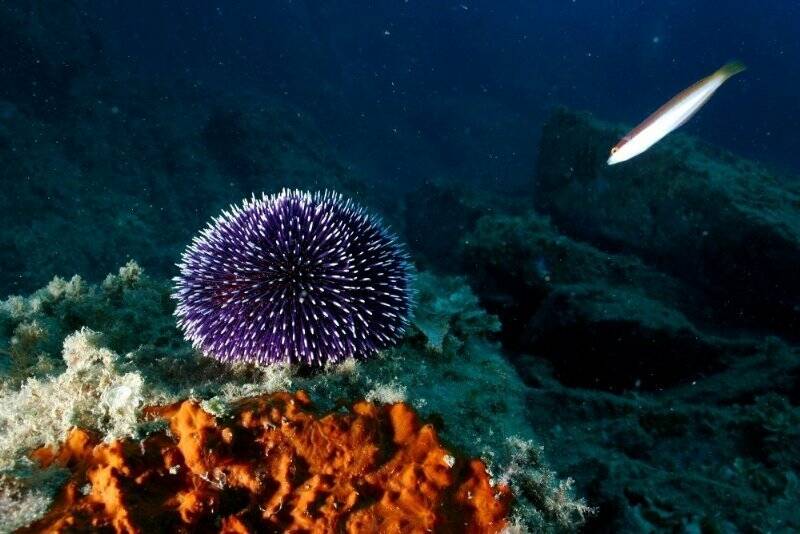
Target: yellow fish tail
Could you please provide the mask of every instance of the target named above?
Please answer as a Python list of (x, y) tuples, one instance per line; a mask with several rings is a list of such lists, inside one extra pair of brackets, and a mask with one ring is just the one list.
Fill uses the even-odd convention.
[(727, 79), (745, 70), (746, 70), (746, 66), (742, 63), (738, 61), (731, 61), (726, 64), (717, 70), (715, 74), (720, 75)]

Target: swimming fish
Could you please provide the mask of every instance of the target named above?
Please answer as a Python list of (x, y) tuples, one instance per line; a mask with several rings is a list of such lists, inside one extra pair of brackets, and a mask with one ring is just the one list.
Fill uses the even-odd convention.
[(611, 150), (610, 156), (607, 161), (608, 165), (613, 165), (630, 159), (644, 152), (671, 132), (685, 123), (701, 108), (721, 85), (732, 76), (745, 70), (745, 66), (741, 63), (734, 61), (725, 65), (707, 77), (702, 79), (675, 96), (622, 138)]

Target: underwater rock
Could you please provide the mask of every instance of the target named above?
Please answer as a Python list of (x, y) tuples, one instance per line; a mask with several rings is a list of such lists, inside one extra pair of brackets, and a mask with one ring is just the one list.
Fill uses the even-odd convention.
[[(152, 273), (165, 277), (173, 274), (174, 262), (195, 229), (203, 225), (210, 215), (251, 194), (279, 192), (283, 187), (334, 189), (374, 208), (377, 203), (389, 223), (397, 209), (394, 202), (381, 202), (384, 192), (366, 187), (318, 131), (313, 121), (270, 97), (234, 97), (181, 83), (164, 86), (148, 86), (131, 79), (121, 88), (117, 81), (90, 73), (75, 84), (80, 97), (70, 104), (71, 115), (46, 121), (26, 113), (24, 106), (0, 121), (0, 166), (14, 183), (14, 194), (0, 196), (0, 246), (7, 252), (0, 275), (0, 295), (32, 291), (52, 278), (55, 269), (96, 279), (133, 257)], [(237, 162), (219, 162), (217, 152), (210, 151), (204, 134), (217, 108), (247, 117), (247, 157), (258, 173), (240, 172)]]
[[(57, 277), (46, 287), (28, 296), (15, 296), (0, 302), (0, 387), (2, 436), (22, 436), (0, 452), (0, 500), (7, 494), (9, 503), (0, 503), (17, 517), (33, 517), (47, 494), (13, 489), (36, 487), (36, 474), (23, 464), (31, 447), (65, 441), (70, 425), (60, 414), (68, 408), (83, 428), (100, 439), (142, 439), (154, 431), (153, 423), (145, 420), (141, 406), (169, 404), (188, 397), (196, 400), (207, 412), (224, 419), (240, 399), (299, 388), (310, 393), (320, 411), (330, 412), (364, 399), (382, 403), (407, 402), (424, 419), (433, 423), (442, 440), (464, 455), (485, 460), (492, 478), (512, 487), (515, 497), (511, 505), (512, 524), (534, 531), (572, 530), (583, 522), (590, 509), (574, 495), (569, 479), (561, 479), (548, 467), (549, 455), (539, 447), (536, 429), (529, 424), (529, 390), (494, 340), (499, 325), (497, 318), (483, 310), (463, 278), (443, 277), (422, 271), (413, 281), (420, 305), (431, 311), (420, 315), (419, 327), (413, 321), (400, 344), (365, 361), (349, 360), (314, 372), (287, 365), (262, 366), (247, 364), (226, 365), (196, 353), (175, 327), (169, 281), (152, 277), (131, 262), (99, 284), (87, 283), (77, 276), (68, 281)], [(89, 359), (95, 354), (106, 355), (111, 366), (90, 365), (81, 396), (74, 393), (77, 386), (68, 362)], [(97, 333), (73, 338), (86, 342), (64, 344), (65, 339), (85, 326)], [(121, 378), (128, 374), (142, 379), (135, 388)], [(15, 343), (15, 331), (36, 334)], [(57, 410), (49, 400), (61, 399)]]
[(4, 59), (4, 82), (0, 88), (0, 99), (9, 100), (26, 111), (47, 119), (53, 119), (64, 114), (73, 95), (74, 82), (88, 70), (102, 70), (105, 65), (104, 51), (94, 27), (97, 22), (86, 8), (83, 1), (63, 2), (49, 5), (13, 0), (0, 4), (0, 54)]
[(621, 390), (636, 388), (657, 389), (711, 373), (722, 367), (722, 357), (727, 344), (702, 334), (678, 311), (643, 294), (635, 288), (589, 284), (559, 285), (554, 287), (528, 324), (531, 339), (527, 347), (535, 353), (546, 356), (553, 363), (557, 378), (567, 385), (597, 387)]
[(562, 109), (555, 112), (544, 126), (535, 179), (535, 206), (552, 217), (559, 228), (571, 236), (587, 241), (606, 251), (634, 253), (657, 268), (696, 288), (707, 300), (721, 328), (736, 327), (767, 330), (797, 338), (800, 331), (800, 280), (795, 273), (800, 260), (800, 187), (797, 182), (776, 175), (755, 164), (682, 135), (672, 136), (635, 160), (610, 167), (605, 164), (608, 152), (625, 129), (595, 120), (589, 116)]
[(210, 115), (202, 130), (201, 135), (204, 146), (220, 167), (224, 174), (243, 179), (251, 178), (256, 175), (263, 174), (266, 170), (260, 157), (265, 147), (258, 145), (258, 136), (254, 135), (258, 129), (256, 125), (250, 123), (246, 115), (238, 110), (215, 109)]
[(479, 305), (477, 296), (473, 292), (462, 277), (438, 277), (428, 272), (420, 272), (415, 282), (417, 307), (413, 317), (413, 324), (426, 338), (428, 348), (438, 352), (449, 352), (460, 349), (464, 339), (476, 336), (490, 335), (500, 331), (501, 325), (497, 317), (486, 313)]
[(415, 263), (426, 269), (432, 269), (442, 273), (457, 274), (459, 265), (453, 260), (457, 255), (459, 244), (464, 235), (472, 230), (480, 217), (494, 212), (511, 213), (523, 212), (529, 208), (527, 200), (523, 195), (509, 195), (477, 190), (467, 187), (462, 183), (440, 178), (428, 181), (422, 186), (405, 194), (404, 201), (404, 233), (411, 250), (413, 250)]
[(692, 290), (677, 280), (651, 268), (634, 256), (608, 253), (559, 233), (546, 217), (530, 213), (524, 216), (492, 215), (480, 218), (474, 231), (463, 239), (461, 257), (484, 304), (501, 317), (504, 343), (515, 350), (530, 351), (548, 358), (555, 367), (558, 377), (573, 385), (617, 389), (634, 387), (655, 388), (690, 379), (719, 367), (726, 342), (702, 333), (684, 311), (701, 320), (706, 316)]
[(529, 213), (522, 216), (499, 214), (482, 217), (461, 244), (461, 259), (482, 305), (502, 319), (502, 342), (514, 350), (513, 363), (529, 387), (527, 417), (540, 432), (546, 451), (559, 451), (548, 459), (560, 472), (574, 474), (577, 491), (597, 508), (583, 526), (586, 532), (730, 531), (755, 530), (792, 532), (798, 528), (795, 503), (800, 495), (796, 421), (800, 415), (800, 351), (777, 338), (730, 340), (713, 329), (713, 315), (696, 289), (629, 254), (604, 252), (591, 244), (562, 234), (546, 216)]
[(346, 532), (498, 532), (507, 524), (511, 495), (508, 486), (492, 484), (483, 462), (454, 456), (442, 446), (432, 426), (422, 424), (412, 409), (403, 403), (379, 406), (368, 402), (357, 402), (349, 412), (315, 416), (306, 393), (281, 393), (240, 400), (225, 420), (216, 419), (191, 400), (148, 412), (169, 419), (170, 433), (156, 432), (140, 443), (129, 441), (103, 443), (86, 431), (74, 428), (60, 449), (40, 449), (33, 454), (46, 466), (54, 464), (70, 468), (72, 476), (46, 517), (31, 526), (30, 531), (45, 530), (55, 532), (78, 529), (112, 529), (118, 532), (144, 532), (167, 529), (196, 529), (229, 532), (281, 531)]
[(465, 191), (439, 179), (405, 194), (405, 233), (410, 247), (414, 250), (415, 260), (425, 267), (432, 266), (443, 272), (453, 272), (455, 266), (450, 259), (455, 251), (460, 237), (472, 227), (481, 214), (482, 207), (465, 198)]
[(800, 527), (796, 504), (800, 495), (800, 434), (800, 407), (789, 400), (796, 390), (800, 359), (800, 351), (773, 342), (751, 357), (736, 359), (727, 370), (682, 386), (662, 389), (657, 392), (640, 391), (616, 394), (591, 389), (566, 387), (559, 383), (536, 358), (528, 358), (518, 367), (531, 375), (527, 381), (539, 384), (531, 390), (531, 421), (543, 431), (542, 441), (547, 448), (559, 447), (559, 454), (551, 458), (558, 471), (574, 473), (578, 489), (598, 508), (585, 525), (586, 532), (738, 532), (743, 531), (796, 532)]

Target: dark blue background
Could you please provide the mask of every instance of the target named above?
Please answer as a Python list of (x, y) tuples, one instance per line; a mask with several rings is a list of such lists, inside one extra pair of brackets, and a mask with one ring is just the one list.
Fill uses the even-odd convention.
[(483, 0), (369, 2), (297, 0), (213, 2), (102, 1), (93, 8), (110, 54), (132, 72), (140, 76), (181, 77), (234, 90), (261, 90), (287, 97), (298, 109), (311, 113), (344, 154), (377, 170), (385, 180), (405, 180), (428, 173), (455, 171), (464, 174), (464, 179), (522, 182), (529, 177), (536, 152), (536, 136), (549, 107), (560, 104), (588, 111), (607, 120), (635, 124), (676, 93), (734, 57), (747, 63), (749, 70), (729, 83), (684, 130), (744, 155), (793, 172), (800, 170), (798, 79), (800, 63), (800, 3), (788, 0), (711, 2), (691, 0), (641, 2), (602, 0), (501, 1)]

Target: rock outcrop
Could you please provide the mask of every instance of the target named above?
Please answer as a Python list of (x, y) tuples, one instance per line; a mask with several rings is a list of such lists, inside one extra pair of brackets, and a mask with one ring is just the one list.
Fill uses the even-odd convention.
[(703, 332), (695, 323), (705, 324), (709, 315), (702, 302), (687, 284), (646, 264), (634, 255), (608, 253), (559, 233), (547, 218), (531, 213), (524, 216), (490, 215), (479, 220), (474, 231), (465, 238), (462, 247), (462, 257), (486, 306), (501, 317), (504, 340), (511, 348), (544, 356), (553, 364), (557, 377), (566, 384), (616, 390), (635, 388), (655, 389), (690, 380), (720, 368), (726, 351), (746, 349), (747, 343), (734, 343)]
[(626, 128), (606, 124), (583, 114), (562, 110), (555, 112), (544, 127), (535, 179), (535, 207), (551, 217), (561, 231), (609, 251), (634, 253), (648, 263), (694, 287), (706, 300), (721, 327), (772, 331), (796, 339), (800, 334), (800, 279), (795, 275), (800, 261), (800, 183), (772, 173), (758, 165), (680, 134), (672, 136), (635, 160), (614, 166), (606, 166), (607, 153)]

